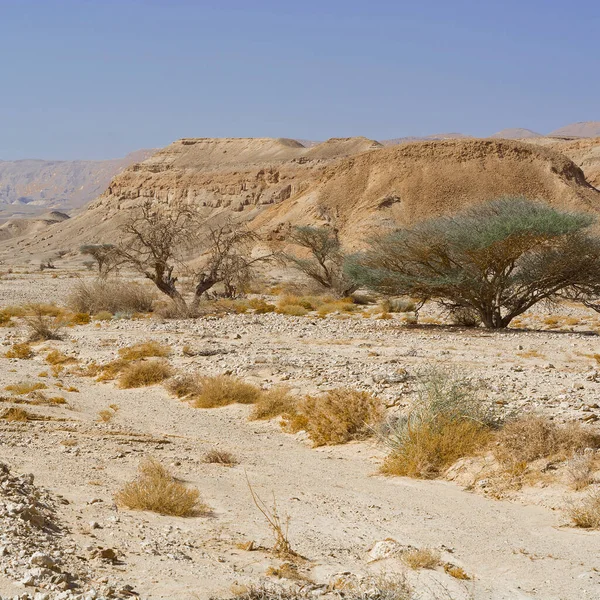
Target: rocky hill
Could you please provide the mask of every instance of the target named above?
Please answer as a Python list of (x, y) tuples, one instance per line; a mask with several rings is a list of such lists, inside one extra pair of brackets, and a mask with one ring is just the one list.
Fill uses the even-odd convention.
[(5, 218), (20, 215), (40, 214), (50, 209), (67, 210), (83, 206), (105, 191), (112, 178), (130, 165), (147, 159), (154, 151), (150, 150), (139, 150), (119, 159), (96, 161), (57, 161), (35, 160), (0, 161), (0, 216)]
[(568, 125), (555, 130), (547, 135), (551, 137), (564, 137), (589, 138), (600, 137), (600, 121), (589, 121), (585, 122), (579, 122)]
[(24, 235), (0, 244), (2, 255), (38, 255), (64, 248), (76, 248), (82, 243), (116, 241), (128, 208), (147, 198), (163, 204), (184, 201), (196, 205), (207, 221), (227, 216), (246, 221), (273, 239), (281, 239), (290, 224), (335, 221), (340, 228), (343, 240), (350, 246), (359, 246), (367, 235), (383, 227), (413, 223), (421, 219), (458, 210), (469, 204), (504, 195), (522, 195), (532, 198), (542, 198), (558, 206), (595, 212), (600, 211), (600, 192), (588, 184), (581, 169), (562, 153), (538, 144), (504, 140), (456, 140), (421, 142), (387, 147), (366, 138), (330, 139), (310, 148), (288, 139), (185, 139), (177, 141), (141, 163), (130, 167), (113, 179), (106, 192), (84, 211), (63, 223), (56, 223), (34, 236)]
[(535, 138), (542, 137), (542, 135), (529, 129), (519, 128), (507, 128), (509, 129), (504, 129), (490, 136), (491, 138), (496, 139), (520, 139)]

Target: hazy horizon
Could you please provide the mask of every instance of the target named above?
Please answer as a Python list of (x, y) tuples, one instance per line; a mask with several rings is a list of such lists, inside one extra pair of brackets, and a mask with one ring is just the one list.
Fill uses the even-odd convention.
[(314, 140), (361, 135), (378, 140), (450, 132), (484, 137), (505, 128), (522, 127), (544, 134), (570, 123), (600, 119), (597, 103), (600, 81), (589, 78), (597, 71), (596, 32), (600, 23), (600, 7), (589, 0), (573, 2), (567, 12), (563, 3), (533, 0), (525, 4), (510, 0), (500, 5), (461, 1), (449, 3), (436, 0), (422, 5), (384, 0), (374, 3), (334, 0), (290, 5), (267, 1), (253, 3), (180, 0), (104, 0), (100, 3), (69, 0), (0, 0), (0, 48), (9, 59), (5, 65), (0, 110), (3, 119), (0, 159), (96, 160), (121, 157), (140, 148), (160, 148), (181, 137), (285, 137)]

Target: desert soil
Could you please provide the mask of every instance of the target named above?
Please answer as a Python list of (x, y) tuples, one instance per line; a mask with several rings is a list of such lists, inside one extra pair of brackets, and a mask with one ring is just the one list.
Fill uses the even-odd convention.
[[(599, 352), (596, 315), (563, 305), (551, 332), (544, 330), (548, 311), (529, 314), (520, 325), (532, 330), (492, 332), (429, 325), (408, 328), (400, 314), (389, 320), (297, 317), (245, 314), (189, 321), (119, 320), (68, 328), (65, 339), (36, 345), (33, 360), (0, 359), (0, 387), (24, 381), (45, 381), (48, 395), (66, 397), (67, 405), (27, 407), (32, 413), (52, 419), (26, 422), (0, 422), (0, 458), (14, 475), (29, 474), (56, 502), (54, 517), (63, 529), (54, 534), (57, 561), (70, 556), (91, 581), (85, 589), (132, 589), (144, 599), (229, 598), (231, 586), (264, 580), (267, 568), (282, 563), (265, 550), (245, 551), (237, 546), (252, 541), (258, 548), (273, 544), (267, 524), (252, 502), (246, 478), (267, 503), (274, 495), (281, 511), (291, 517), (289, 533), (293, 548), (306, 559), (299, 568), (318, 584), (325, 584), (336, 574), (404, 570), (394, 557), (374, 561), (373, 546), (384, 540), (441, 550), (443, 559), (462, 567), (474, 579), (460, 583), (439, 570), (406, 573), (421, 598), (474, 598), (478, 600), (591, 600), (600, 598), (600, 534), (571, 528), (557, 498), (568, 495), (566, 489), (545, 490), (499, 501), (446, 481), (426, 481), (384, 477), (376, 473), (386, 450), (372, 441), (314, 449), (304, 435), (284, 433), (276, 421), (248, 422), (249, 407), (237, 405), (216, 409), (197, 409), (170, 396), (162, 386), (130, 390), (76, 375), (38, 377), (48, 369), (44, 349), (57, 348), (82, 362), (113, 360), (121, 347), (152, 339), (172, 345), (171, 364), (180, 371), (210, 375), (228, 372), (265, 387), (283, 383), (299, 394), (343, 386), (367, 389), (401, 408), (409, 403), (415, 388), (415, 374), (431, 364), (455, 368), (488, 386), (490, 399), (507, 412), (539, 411), (556, 419), (594, 422), (599, 416), (600, 378), (593, 355)], [(209, 516), (178, 518), (117, 508), (112, 495), (134, 476), (140, 460), (151, 455), (190, 485), (196, 487), (211, 510)], [(31, 301), (62, 302), (72, 279), (25, 273), (0, 281), (0, 306)], [(9, 549), (19, 545), (0, 530), (0, 566), (0, 597), (13, 597), (36, 591), (18, 582), (16, 574), (23, 577), (36, 544), (16, 556)], [(230, 451), (240, 460), (233, 468), (202, 462), (203, 453), (214, 448)], [(2, 349), (26, 337), (24, 329), (0, 328)], [(115, 403), (119, 408), (111, 422), (98, 422), (98, 412)], [(101, 560), (98, 548), (117, 551), (118, 561)], [(181, 349), (187, 345), (208, 355), (185, 357)], [(47, 598), (62, 597), (55, 590)], [(65, 392), (72, 385), (80, 391)]]

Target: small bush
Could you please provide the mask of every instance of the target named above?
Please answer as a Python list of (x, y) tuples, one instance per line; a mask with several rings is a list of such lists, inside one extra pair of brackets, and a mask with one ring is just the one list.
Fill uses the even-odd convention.
[(76, 362), (75, 358), (68, 356), (56, 349), (55, 349), (47, 354), (46, 359), (46, 363), (53, 365), (62, 365), (71, 363)]
[(558, 456), (564, 459), (587, 448), (600, 448), (600, 436), (575, 423), (560, 425), (540, 416), (531, 415), (507, 423), (499, 432), (496, 439), (497, 443), (494, 449), (495, 456), (501, 463), (508, 466), (520, 463), (528, 463), (540, 458), (546, 458)]
[(424, 569), (434, 569), (440, 565), (440, 553), (436, 550), (425, 548), (423, 549), (417, 549), (404, 551), (401, 557), (403, 562), (413, 570)]
[(91, 323), (91, 318), (90, 314), (83, 312), (79, 312), (74, 314), (69, 318), (68, 323), (71, 325), (85, 325)]
[(223, 450), (214, 449), (207, 452), (203, 457), (203, 462), (211, 464), (218, 464), (226, 466), (234, 466), (239, 462), (235, 456), (231, 453)]
[(24, 395), (32, 392), (38, 390), (47, 389), (47, 385), (43, 383), (39, 382), (20, 382), (22, 383), (13, 384), (6, 386), (4, 390), (10, 391), (17, 395)]
[(250, 420), (268, 420), (286, 414), (295, 412), (296, 400), (290, 393), (288, 388), (282, 387), (275, 387), (263, 392), (262, 392), (259, 398), (256, 402), (250, 415)]
[(25, 317), (25, 323), (29, 331), (29, 342), (54, 340), (58, 340), (62, 339), (61, 331), (64, 326), (64, 322), (62, 318), (57, 316), (51, 317), (41, 312)]
[(92, 314), (97, 314), (103, 311), (113, 314), (118, 312), (127, 313), (144, 313), (151, 312), (154, 299), (154, 294), (144, 287), (138, 284), (124, 280), (97, 280), (91, 282), (81, 281), (77, 284), (67, 299), (68, 305), (73, 311)]
[(25, 422), (29, 421), (31, 416), (29, 412), (20, 408), (14, 407), (8, 409), (2, 414), (1, 418), (9, 422)]
[(249, 307), (254, 310), (258, 314), (264, 314), (276, 311), (276, 307), (274, 304), (266, 302), (263, 298), (251, 298), (248, 302)]
[(198, 490), (187, 487), (178, 481), (159, 463), (153, 459), (148, 459), (139, 466), (138, 476), (132, 481), (124, 485), (122, 489), (115, 495), (115, 500), (118, 505), (134, 510), (142, 510), (154, 512), (159, 514), (183, 517), (193, 516), (207, 512), (207, 507), (201, 502)]
[(199, 394), (201, 389), (201, 382), (199, 376), (188, 374), (180, 374), (168, 380), (165, 384), (165, 389), (170, 393), (180, 399)]
[(34, 353), (30, 345), (26, 343), (16, 343), (11, 346), (11, 348), (3, 355), (7, 358), (25, 359), (29, 359), (33, 357)]
[(453, 374), (438, 370), (432, 370), (422, 374), (417, 400), (407, 417), (403, 417), (390, 425), (389, 432), (384, 441), (392, 451), (387, 457), (381, 469), (383, 473), (421, 478), (434, 478), (460, 458), (473, 453), (485, 447), (490, 440), (493, 417), (485, 408), (472, 385), (467, 381)]
[(416, 308), (415, 302), (409, 299), (405, 298), (386, 298), (379, 303), (380, 308), (382, 313), (397, 313), (414, 312)]
[(124, 360), (131, 361), (151, 357), (166, 357), (170, 355), (171, 351), (171, 347), (167, 345), (163, 345), (156, 341), (149, 341), (136, 344), (119, 350), (119, 356)]
[(155, 359), (147, 361), (135, 362), (128, 365), (122, 370), (119, 376), (119, 387), (124, 389), (144, 387), (159, 383), (172, 376), (173, 371), (169, 364), (164, 361)]
[(229, 405), (234, 403), (245, 404), (254, 404), (260, 397), (262, 391), (258, 387), (230, 376), (226, 376), (207, 377), (200, 380), (200, 389), (199, 393), (194, 395), (193, 400), (194, 406), (198, 408), (211, 408)]
[(291, 316), (304, 316), (309, 313), (308, 309), (301, 305), (288, 304), (276, 307), (276, 313)]
[(371, 427), (378, 424), (383, 419), (383, 408), (380, 401), (369, 393), (347, 389), (335, 389), (327, 392), (321, 396), (307, 396), (298, 402), (295, 413), (288, 415), (284, 415), (285, 428), (292, 431), (306, 430), (315, 446), (340, 444), (355, 439), (364, 438), (372, 433)]
[(93, 315), (93, 320), (98, 321), (111, 321), (113, 316), (111, 312), (107, 311), (101, 311)]
[(600, 490), (594, 490), (586, 495), (585, 499), (578, 504), (574, 504), (569, 508), (568, 512), (574, 524), (578, 527), (592, 529), (600, 529)]

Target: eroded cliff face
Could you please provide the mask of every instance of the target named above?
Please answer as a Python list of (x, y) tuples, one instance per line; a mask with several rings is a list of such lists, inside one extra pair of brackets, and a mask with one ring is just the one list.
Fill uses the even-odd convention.
[(107, 190), (90, 208), (104, 207), (110, 210), (118, 210), (131, 201), (148, 198), (163, 202), (183, 201), (207, 209), (226, 209), (239, 213), (246, 207), (260, 207), (278, 203), (302, 193), (319, 177), (324, 167), (343, 157), (380, 148), (380, 143), (364, 138), (333, 139), (311, 148), (306, 148), (294, 140), (282, 139), (185, 139), (177, 141), (142, 163), (133, 166), (114, 178)]
[(387, 228), (410, 225), (424, 219), (458, 211), (469, 205), (501, 196), (524, 196), (545, 201), (562, 208), (600, 213), (600, 192), (587, 182), (581, 169), (564, 154), (543, 145), (507, 140), (456, 140), (421, 142), (388, 147), (364, 138), (333, 139), (308, 149), (292, 139), (185, 139), (174, 143), (140, 164), (132, 166), (114, 178), (105, 193), (80, 214), (47, 230), (0, 245), (0, 252), (39, 254), (58, 248), (76, 248), (83, 243), (114, 242), (121, 238), (119, 227), (127, 217), (128, 209), (147, 199), (162, 204), (188, 203), (198, 209), (207, 222), (228, 217), (247, 222), (269, 240), (283, 240), (292, 225), (335, 223), (345, 244), (351, 248), (360, 247), (368, 237)]

